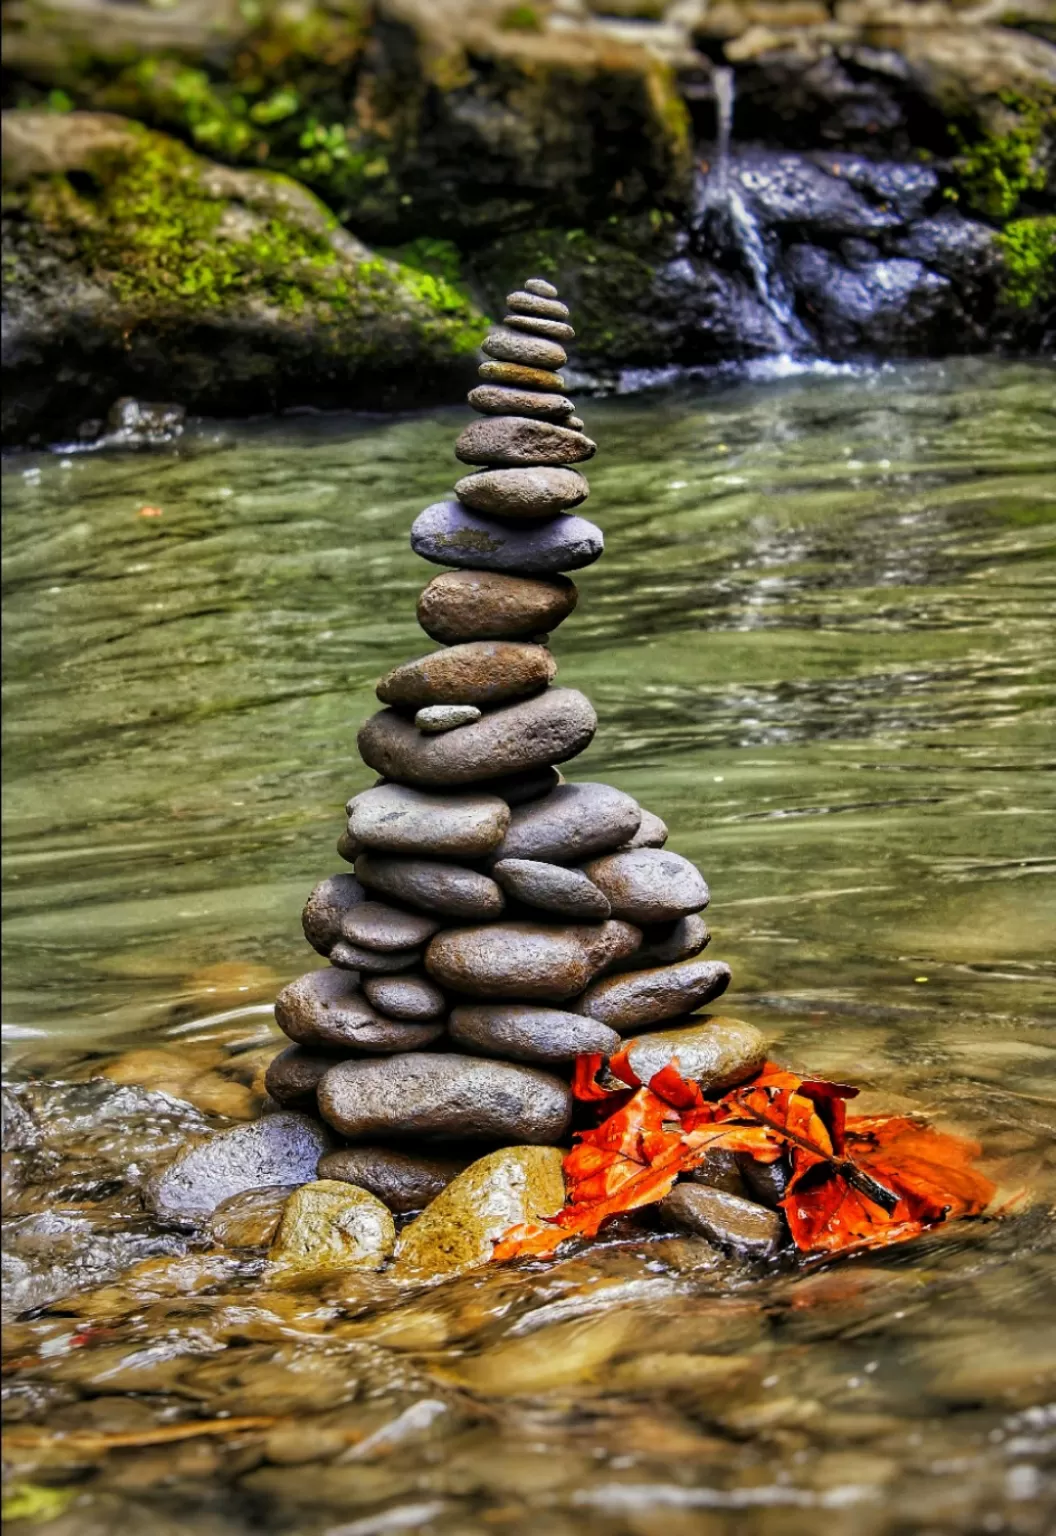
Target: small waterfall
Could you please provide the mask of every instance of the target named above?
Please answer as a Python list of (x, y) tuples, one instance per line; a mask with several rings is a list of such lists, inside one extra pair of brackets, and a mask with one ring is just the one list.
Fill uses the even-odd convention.
[(804, 340), (803, 328), (773, 278), (762, 231), (731, 175), (730, 155), (735, 97), (734, 70), (729, 67), (716, 67), (711, 74), (716, 111), (716, 140), (714, 162), (702, 180), (696, 227), (709, 226), (728, 249), (731, 241), (748, 268), (756, 292), (789, 340)]

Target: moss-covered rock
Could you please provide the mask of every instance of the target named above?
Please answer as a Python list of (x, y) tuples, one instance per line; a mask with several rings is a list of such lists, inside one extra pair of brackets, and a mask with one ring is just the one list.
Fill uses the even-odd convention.
[(175, 134), (215, 159), (282, 170), (318, 192), (351, 228), (371, 239), (393, 241), (530, 225), (541, 215), (576, 222), (603, 211), (685, 202), (691, 171), (688, 116), (669, 68), (650, 51), (585, 31), (552, 33), (516, 23), (515, 9), (496, 0), (469, 7), (439, 0), (318, 0), (295, 8), (280, 0), (254, 0), (237, 7), (224, 0), (213, 15), (196, 0), (177, 0), (162, 10), (104, 0), (93, 5), (94, 31), (79, 0), (15, 0), (5, 20), (5, 50), (22, 94), (128, 115)]
[(281, 175), (233, 169), (204, 160), (173, 139), (105, 114), (15, 112), (5, 114), (3, 251), (6, 323), (6, 440), (72, 428), (125, 393), (173, 399), (208, 413), (232, 413), (311, 403), (328, 406), (379, 405), (457, 397), (469, 375), (485, 319), (462, 292), (437, 273), (383, 259), (352, 237), (311, 193)]

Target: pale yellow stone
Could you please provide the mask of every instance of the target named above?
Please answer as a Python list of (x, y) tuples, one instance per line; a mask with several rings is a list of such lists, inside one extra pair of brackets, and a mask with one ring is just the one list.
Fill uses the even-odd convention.
[(458, 1364), (454, 1371), (459, 1382), (484, 1395), (507, 1396), (531, 1395), (574, 1386), (590, 1381), (607, 1361), (628, 1346), (642, 1325), (641, 1315), (630, 1307), (595, 1316), (567, 1321), (538, 1329), (525, 1336), (504, 1341)]
[(457, 1274), (490, 1261), (495, 1242), (512, 1227), (553, 1217), (564, 1205), (563, 1150), (554, 1147), (524, 1146), (495, 1150), (464, 1169), (401, 1234), (393, 1272), (404, 1277), (422, 1278)]
[(318, 1180), (299, 1187), (287, 1200), (276, 1238), (268, 1254), (272, 1273), (341, 1271), (351, 1269), (378, 1269), (393, 1251), (396, 1229), (390, 1212), (372, 1193), (341, 1181)]

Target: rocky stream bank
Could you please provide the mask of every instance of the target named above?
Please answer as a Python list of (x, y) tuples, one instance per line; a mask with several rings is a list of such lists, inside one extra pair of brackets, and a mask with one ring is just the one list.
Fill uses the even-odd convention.
[(1045, 349), (1052, 343), (1056, 228), (1052, 192), (1056, 58), (1049, 0), (1002, 8), (857, 0), (740, 4), (730, 0), (562, 0), (526, 7), (489, 0), (458, 6), (409, 0), (219, 5), (16, 0), (4, 12), (5, 441), (91, 440), (116, 397), (165, 400), (202, 414), (239, 414), (300, 406), (384, 408), (457, 398), (464, 388), (481, 328), (525, 269), (543, 272), (576, 306), (572, 377), (581, 385), (629, 389), (660, 372), (784, 354), (845, 358)]

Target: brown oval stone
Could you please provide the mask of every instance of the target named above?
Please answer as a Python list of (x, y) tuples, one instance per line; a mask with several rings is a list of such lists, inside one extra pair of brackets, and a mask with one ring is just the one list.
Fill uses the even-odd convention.
[(468, 395), (468, 403), (477, 412), (488, 415), (517, 415), (564, 423), (566, 418), (574, 414), (575, 406), (567, 397), (506, 386), (482, 384), (474, 388)]
[(418, 1049), (439, 1037), (443, 1030), (440, 1024), (416, 1025), (387, 1019), (374, 1011), (361, 992), (355, 979), (341, 970), (329, 968), (308, 973), (284, 988), (275, 1003), (276, 1021), (285, 1034), (298, 1044), (329, 1049), (340, 1048), (393, 1052)]
[(785, 1224), (777, 1213), (753, 1202), (722, 1190), (693, 1182), (681, 1182), (658, 1204), (661, 1215), (697, 1234), (747, 1256), (761, 1258), (772, 1257), (781, 1245), (785, 1232)]
[(731, 981), (730, 968), (723, 962), (689, 960), (676, 965), (628, 972), (605, 978), (588, 987), (576, 1004), (579, 1011), (622, 1032), (646, 1028), (691, 1012), (722, 994)]
[(619, 846), (635, 833), (640, 823), (641, 809), (630, 796), (605, 783), (560, 784), (548, 795), (516, 809), (512, 814), (509, 828), (496, 853), (496, 859), (533, 859), (568, 865)]
[(611, 915), (610, 905), (606, 897), (581, 871), (537, 860), (504, 859), (492, 865), (492, 875), (507, 894), (528, 905), (580, 920), (605, 920)]
[(687, 859), (666, 849), (642, 848), (611, 854), (594, 860), (585, 866), (585, 873), (608, 896), (614, 915), (639, 924), (662, 922), (702, 910), (710, 900), (708, 887), (696, 867)]
[(338, 939), (332, 947), (328, 957), (332, 965), (346, 971), (363, 972), (370, 974), (390, 974), (407, 970), (417, 965), (423, 955), (420, 948), (393, 950), (384, 952), (370, 949), (346, 939)]
[(505, 900), (501, 888), (488, 876), (455, 864), (411, 857), (404, 858), (369, 853), (360, 856), (356, 863), (357, 875), (365, 886), (425, 911), (463, 919), (485, 920), (498, 917), (505, 908)]
[(381, 952), (392, 952), (421, 945), (435, 933), (441, 925), (436, 919), (419, 913), (409, 913), (379, 902), (367, 900), (361, 903), (346, 914), (343, 923), (343, 936), (352, 943)]
[(630, 957), (617, 963), (612, 969), (619, 971), (649, 969), (654, 967), (671, 965), (694, 956), (704, 949), (710, 941), (710, 933), (703, 919), (697, 914), (691, 914), (673, 922), (643, 928), (643, 941), (641, 947)]
[(268, 1067), (263, 1081), (268, 1096), (284, 1107), (314, 1107), (318, 1082), (327, 1070), (336, 1063), (334, 1056), (293, 1044), (278, 1053)]
[(510, 811), (506, 802), (497, 795), (478, 793), (454, 795), (431, 794), (396, 784), (385, 784), (363, 792), (350, 803), (349, 828), (361, 852), (371, 849), (395, 853), (474, 859), (483, 857), (496, 847), (509, 824)]
[(704, 1091), (729, 1088), (751, 1076), (761, 1068), (766, 1057), (764, 1037), (754, 1026), (731, 1017), (717, 1016), (691, 1020), (679, 1028), (657, 1031), (632, 1038), (624, 1047), (634, 1074), (644, 1084), (667, 1066), (673, 1064), (684, 1079), (698, 1083)]
[(371, 976), (362, 981), (363, 991), (371, 1005), (388, 1017), (407, 1022), (429, 1022), (442, 1018), (446, 1010), (446, 1001), (442, 992), (433, 982), (421, 975)]
[(426, 970), (443, 986), (472, 997), (499, 997), (563, 1001), (580, 993), (607, 963), (621, 954), (631, 953), (640, 941), (640, 932), (628, 923), (610, 922), (588, 925), (547, 925), (524, 922), (505, 922), (482, 927), (456, 928), (439, 933), (430, 943), (425, 956)]
[(492, 358), (525, 366), (547, 370), (558, 370), (567, 360), (567, 353), (559, 343), (544, 337), (531, 335), (503, 326), (496, 326), (489, 331), (481, 345), (481, 349)]
[(565, 761), (586, 748), (596, 731), (597, 719), (589, 700), (575, 689), (551, 688), (535, 697), (494, 710), (477, 722), (450, 733), (433, 737), (425, 736), (392, 708), (372, 716), (360, 730), (358, 741), (361, 756), (373, 769), (396, 781), (422, 786), (465, 784)]
[(565, 384), (563, 377), (557, 373), (507, 362), (485, 361), (478, 369), (479, 377), (486, 382), (524, 388), (534, 391), (564, 392)]
[(556, 663), (550, 651), (543, 645), (517, 641), (487, 640), (456, 645), (403, 664), (382, 678), (375, 691), (383, 703), (416, 709), (437, 704), (490, 706), (546, 688), (556, 674)]
[(618, 851), (626, 851), (639, 848), (659, 848), (664, 846), (669, 836), (668, 828), (661, 818), (643, 807), (641, 822), (637, 832)]
[(607, 1057), (619, 1050), (622, 1041), (615, 1031), (596, 1021), (571, 1012), (525, 1003), (501, 1003), (465, 1005), (454, 1008), (449, 1021), (449, 1035), (456, 1045), (497, 1057), (530, 1062), (568, 1062), (585, 1053), (599, 1053)]
[(557, 1077), (528, 1067), (462, 1055), (416, 1052), (379, 1060), (346, 1061), (335, 1065), (319, 1084), (318, 1101), (323, 1118), (350, 1139), (417, 1137), (451, 1140), (512, 1141), (533, 1144), (558, 1144), (568, 1129), (573, 1101), (568, 1086)]
[(455, 484), (455, 495), (466, 505), (475, 510), (510, 519), (536, 519), (547, 518), (581, 505), (589, 496), (589, 483), (578, 471), (552, 466), (535, 466), (527, 468), (499, 469), (480, 471), (462, 478)]
[(576, 586), (568, 577), (560, 576), (540, 580), (484, 571), (465, 570), (444, 573), (434, 578), (419, 596), (417, 613), (419, 623), (431, 637), (448, 645), (470, 640), (516, 638), (551, 632), (574, 610), (579, 595)]
[(381, 1200), (392, 1212), (403, 1213), (420, 1210), (427, 1205), (469, 1164), (470, 1158), (449, 1158), (430, 1156), (379, 1146), (355, 1146), (325, 1154), (319, 1161), (318, 1178), (343, 1181), (367, 1190)]
[(504, 467), (574, 464), (593, 458), (597, 446), (582, 434), (557, 425), (519, 417), (489, 417), (473, 422), (463, 430), (455, 444), (455, 455), (465, 463)]
[(366, 899), (366, 893), (358, 881), (350, 874), (339, 874), (325, 879), (314, 887), (302, 912), (302, 928), (307, 941), (321, 954), (327, 955), (335, 942), (342, 937), (342, 921), (350, 910)]

